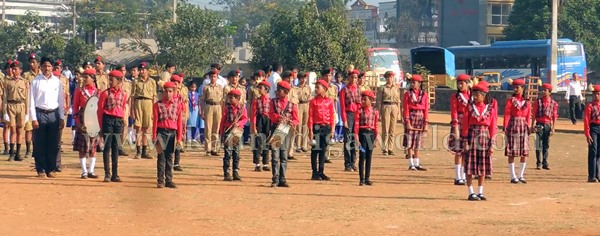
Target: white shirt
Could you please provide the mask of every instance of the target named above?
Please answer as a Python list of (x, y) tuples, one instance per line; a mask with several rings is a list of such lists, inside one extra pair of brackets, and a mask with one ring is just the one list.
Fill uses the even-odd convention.
[(43, 74), (39, 74), (31, 83), (29, 111), (31, 121), (37, 121), (36, 108), (47, 110), (58, 109), (59, 115), (59, 119), (64, 119), (64, 93), (61, 80), (53, 75), (50, 76), (50, 78), (46, 78)]
[(569, 82), (566, 92), (565, 99), (567, 99), (568, 100), (570, 96), (579, 96), (583, 101), (582, 91), (583, 89), (580, 81), (572, 81), (574, 80), (570, 81)]
[[(226, 79), (220, 75), (219, 74), (216, 83), (218, 85), (222, 88), (223, 88), (228, 85), (228, 83), (227, 79)], [(209, 85), (210, 83), (210, 76), (207, 76), (203, 82), (203, 85)]]
[(269, 91), (269, 97), (272, 98), (276, 98), (276, 91), (277, 83), (281, 81), (282, 79), (280, 75), (276, 72), (273, 72), (269, 78), (268, 77), (267, 82), (271, 85), (271, 89)]

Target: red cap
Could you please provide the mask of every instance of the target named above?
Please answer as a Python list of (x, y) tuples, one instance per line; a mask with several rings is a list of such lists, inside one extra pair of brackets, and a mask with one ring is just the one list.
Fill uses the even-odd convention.
[(62, 74), (58, 71), (53, 71), (53, 73), (52, 74), (57, 77), (58, 77)]
[(369, 97), (373, 99), (375, 99), (375, 94), (370, 90), (366, 90), (361, 92), (361, 96), (365, 96)]
[(415, 81), (421, 82), (423, 81), (423, 77), (422, 79), (421, 75), (412, 75), (412, 76), (410, 80)]
[(228, 95), (232, 95), (241, 96), (241, 92), (239, 90), (235, 89), (234, 89), (230, 91), (229, 91)]
[(289, 91), (290, 89), (291, 91), (291, 85), (286, 81), (281, 81), (277, 83), (277, 86), (281, 88), (283, 88)]
[(267, 81), (263, 81), (258, 84), (264, 86), (265, 86), (269, 88), (271, 87), (270, 83), (267, 82)]
[(114, 70), (110, 72), (109, 75), (109, 76), (114, 77), (123, 77), (123, 73), (121, 71), (117, 70)]
[(55, 62), (55, 66), (59, 66), (63, 64), (62, 63), (60, 60), (56, 60)]
[(29, 60), (34, 59), (36, 59), (36, 54), (35, 53), (31, 53), (29, 57)]
[(513, 80), (512, 84), (513, 86), (518, 85), (523, 85), (525, 84), (525, 80), (521, 79), (516, 79), (514, 80)]
[(551, 91), (552, 91), (553, 87), (552, 85), (548, 83), (544, 83), (542, 86), (542, 89), (547, 89)]
[(477, 91), (481, 91), (487, 93), (489, 92), (489, 85), (486, 81), (482, 81), (473, 86), (472, 90)]
[(182, 79), (185, 78), (185, 74), (184, 73), (180, 73), (179, 75)]
[(13, 63), (13, 61), (14, 60), (10, 59), (7, 61), (7, 65), (8, 63), (9, 65)]
[(174, 83), (169, 81), (170, 82), (166, 82), (163, 84), (163, 88), (174, 88), (176, 87)]
[(356, 69), (354, 69), (347, 75), (355, 75), (353, 74), (358, 75), (360, 74), (360, 71)]
[(325, 80), (321, 79), (319, 80), (317, 80), (316, 84), (322, 85), (325, 89), (328, 89), (329, 87), (329, 85)]
[(460, 76), (459, 74), (457, 78), (456, 76), (456, 80), (459, 81), (468, 81), (470, 80), (470, 76), (466, 74), (460, 74)]
[(95, 60), (94, 62), (102, 62), (102, 57), (98, 55)]
[(178, 75), (172, 75), (170, 79), (170, 81), (177, 82), (182, 82), (182, 78)]
[(600, 85), (594, 85), (593, 88), (593, 92), (600, 92)]
[(90, 68), (85, 70), (84, 70), (83, 74), (86, 75), (96, 75), (96, 70), (92, 68)]

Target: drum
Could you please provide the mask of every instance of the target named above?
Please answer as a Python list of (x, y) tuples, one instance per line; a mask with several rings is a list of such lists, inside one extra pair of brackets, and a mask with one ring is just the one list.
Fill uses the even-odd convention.
[(87, 134), (92, 138), (96, 137), (100, 134), (101, 128), (99, 124), (97, 113), (98, 107), (98, 100), (99, 100), (97, 96), (91, 96), (87, 101), (85, 106), (84, 111), (82, 114), (82, 123), (85, 128)]
[(224, 142), (225, 143), (230, 143), (235, 144), (239, 143), (241, 138), (243, 135), (244, 130), (236, 125), (229, 130), (229, 133)]
[(269, 140), (269, 144), (273, 145), (274, 144), (279, 142), (280, 144), (285, 137), (289, 135), (290, 128), (291, 128), (289, 124), (284, 123), (280, 123), (276, 128)]

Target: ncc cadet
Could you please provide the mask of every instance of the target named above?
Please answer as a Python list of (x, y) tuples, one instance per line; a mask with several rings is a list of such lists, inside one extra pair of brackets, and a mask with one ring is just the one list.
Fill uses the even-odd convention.
[(236, 89), (240, 91), (241, 93), (240, 104), (245, 105), (246, 103), (246, 88), (240, 84), (239, 85), (240, 74), (240, 70), (232, 70), (227, 74), (228, 84), (223, 89), (223, 101), (226, 105), (227, 101), (226, 98), (228, 95), (229, 91)]
[[(223, 110), (223, 115), (220, 124), (219, 132), (223, 140), (225, 154), (223, 160), (224, 181), (242, 181), (239, 172), (240, 147), (241, 137), (237, 140), (237, 144), (231, 139), (227, 138), (235, 128), (243, 129), (244, 125), (248, 120), (246, 109), (240, 100), (243, 95), (239, 90), (235, 89), (228, 91), (228, 99)], [(230, 159), (233, 159), (232, 165), (233, 179), (229, 173)]]
[(600, 181), (600, 176), (598, 167), (600, 158), (600, 85), (595, 85), (589, 89), (591, 89), (593, 93), (593, 101), (587, 104), (584, 110), (584, 132), (588, 145), (588, 182), (594, 182), (596, 183)]
[[(291, 89), (291, 85), (286, 81), (280, 81), (277, 85), (277, 91), (276, 93), (277, 97), (271, 100), (271, 108), (269, 112), (269, 117), (271, 121), (272, 129), (273, 132), (280, 123), (291, 125), (290, 129), (291, 129), (298, 124), (297, 105), (291, 103), (288, 98), (288, 94)], [(281, 142), (272, 146), (272, 174), (273, 174), (271, 187), (289, 187), (286, 181), (286, 174), (288, 157), (288, 150), (286, 150), (290, 141), (289, 134), (284, 137), (281, 137)]]
[(462, 125), (463, 117), (466, 113), (471, 100), (471, 92), (468, 83), (471, 79), (469, 75), (463, 74), (456, 77), (457, 85), (457, 92), (451, 96), (450, 101), (451, 126), (450, 135), (448, 139), (448, 150), (455, 154), (455, 172), (454, 185), (466, 185), (466, 178), (462, 169), (463, 158), (462, 157), (462, 147), (460, 141), (460, 132)]
[[(523, 95), (525, 82), (523, 79), (517, 79), (512, 82), (514, 90), (513, 96), (507, 99), (504, 114), (504, 124), (506, 136), (506, 143), (505, 154), (508, 158), (508, 164), (511, 181), (512, 184), (523, 183), (527, 183), (524, 177), (526, 162), (529, 152), (529, 137), (530, 125), (529, 125), (531, 113), (531, 105), (524, 94)], [(515, 171), (514, 158), (520, 157), (521, 167), (518, 179)]]
[(308, 137), (312, 138), (311, 142), (313, 146), (311, 152), (311, 159), (312, 175), (311, 180), (330, 180), (330, 178), (324, 174), (324, 168), (326, 157), (326, 152), (329, 141), (329, 138), (335, 128), (334, 115), (335, 117), (333, 100), (327, 96), (327, 90), (330, 84), (323, 80), (318, 80), (315, 87), (316, 97), (311, 100), (309, 105), (308, 120)]
[(227, 79), (223, 78), (220, 74), (222, 69), (222, 65), (219, 63), (214, 63), (212, 64), (211, 64), (209, 72), (206, 74), (208, 77), (204, 79), (203, 86), (211, 83), (211, 81), (210, 77), (214, 70), (216, 70), (217, 80), (216, 84), (220, 86), (222, 90), (228, 83)]
[[(333, 78), (333, 75), (334, 71), (332, 67), (324, 67), (321, 71), (321, 80), (324, 80), (328, 82), (329, 86), (327, 90), (327, 96), (333, 100), (334, 104), (338, 103), (337, 102), (338, 98), (338, 93), (339, 89), (337, 85), (332, 82)], [(331, 163), (330, 158), (329, 160), (331, 152), (330, 149), (331, 146), (328, 146), (326, 158), (326, 163)], [(337, 114), (338, 110), (336, 106), (334, 105), (334, 113), (337, 113), (334, 117), (334, 121), (337, 125), (338, 121), (338, 117)], [(329, 138), (333, 138), (333, 135), (332, 137)]]
[[(73, 105), (73, 112), (75, 117), (76, 127), (76, 132), (74, 146), (74, 151), (79, 151), (80, 165), (82, 170), (81, 179), (94, 178), (98, 178), (95, 173), (96, 157), (96, 148), (99, 141), (99, 137), (89, 137), (86, 133), (86, 129), (82, 123), (82, 119), (87, 101), (91, 97), (97, 95), (98, 91), (95, 85), (95, 79), (96, 73), (95, 69), (90, 68), (83, 71), (83, 76), (84, 82), (83, 87), (77, 88), (73, 94), (74, 98)], [(90, 159), (89, 169), (87, 169), (87, 158)]]
[[(119, 142), (124, 125), (123, 119), (125, 116), (125, 108), (130, 96), (124, 92), (121, 87), (121, 83), (123, 79), (123, 75), (120, 71), (114, 70), (109, 73), (109, 79), (110, 87), (100, 93), (97, 112), (99, 124), (104, 138), (105, 146), (103, 150), (103, 160), (105, 175), (104, 182), (122, 182), (118, 174), (118, 153), (120, 142)], [(112, 175), (111, 172), (111, 161), (112, 163)]]
[[(172, 75), (170, 79), (175, 86), (175, 90), (174, 92), (173, 99), (179, 103), (182, 111), (181, 114), (181, 121), (184, 122), (188, 119), (188, 108), (189, 107), (188, 102), (189, 97), (188, 96), (188, 90), (186, 86), (183, 86), (183, 77), (176, 75)], [(181, 171), (183, 170), (180, 165), (181, 154), (183, 145), (179, 144), (175, 150), (174, 159), (174, 164), (173, 169), (176, 171)], [(186, 126), (182, 124), (183, 134), (185, 132), (184, 127)]]
[(423, 91), (422, 84), (423, 78), (419, 75), (413, 75), (411, 79), (409, 91), (405, 92), (403, 100), (404, 102), (403, 107), (404, 114), (405, 134), (403, 142), (403, 146), (407, 149), (409, 160), (409, 170), (413, 170), (426, 171), (427, 169), (421, 166), (419, 160), (419, 151), (423, 146), (423, 136), (427, 129), (428, 124), (429, 102), (428, 95)]
[(269, 116), (271, 101), (269, 97), (270, 84), (266, 81), (261, 81), (256, 88), (259, 92), (259, 96), (253, 99), (251, 109), (255, 114), (251, 114), (251, 129), (252, 133), (255, 137), (255, 141), (253, 151), (253, 162), (255, 165), (255, 171), (261, 171), (261, 162), (259, 157), (262, 157), (262, 171), (270, 171), (268, 158), (269, 149), (267, 145), (267, 139), (271, 133), (271, 126)]
[[(65, 116), (66, 118), (70, 114), (69, 109), (71, 106), (71, 98), (70, 91), (69, 78), (65, 77), (62, 73), (62, 63), (59, 59), (54, 62), (54, 69), (53, 67), (54, 75), (57, 77), (61, 80), (61, 83), (63, 87), (64, 95), (65, 112)], [(62, 160), (62, 146), (61, 148), (62, 142), (62, 131), (59, 135), (59, 141), (60, 139), (59, 148), (61, 151), (58, 153), (57, 160), (56, 172), (61, 172)], [(61, 128), (64, 129), (64, 127)]]
[(381, 130), (382, 134), (382, 147), (383, 155), (395, 155), (393, 151), (394, 147), (396, 121), (401, 117), (400, 112), (400, 87), (394, 83), (394, 78), (395, 74), (391, 71), (386, 71), (384, 77), (386, 80), (386, 84), (379, 87), (377, 92), (376, 101), (377, 109), (380, 113), (381, 117), (382, 126)]
[(177, 188), (173, 180), (172, 169), (173, 171), (173, 152), (177, 147), (177, 143), (181, 143), (183, 135), (183, 123), (182, 116), (183, 112), (182, 105), (175, 97), (177, 86), (171, 81), (164, 83), (163, 88), (162, 98), (153, 105), (153, 139), (156, 145), (158, 154), (157, 167), (157, 187), (161, 188), (165, 187), (170, 188)]
[(360, 72), (354, 68), (348, 75), (346, 86), (340, 91), (339, 95), (341, 110), (341, 115), (344, 126), (344, 159), (345, 171), (357, 171), (356, 162), (356, 143), (354, 131), (355, 130), (354, 125), (355, 125), (356, 113), (361, 106), (361, 98), (359, 89), (357, 86), (356, 81)]
[(261, 82), (264, 81), (265, 72), (261, 70), (257, 70), (253, 75), (252, 80), (255, 82), (249, 87), (249, 91), (247, 93), (247, 100), (250, 105), (248, 108), (248, 112), (250, 121), (254, 121), (254, 108), (252, 105), (256, 99), (260, 98), (261, 96), (259, 87)]
[(357, 84), (360, 90), (360, 92), (368, 90), (372, 90), (371, 89), (367, 84), (366, 86), (366, 80), (365, 82), (366, 77), (366, 73), (365, 72), (361, 72), (358, 77)]
[[(5, 79), (3, 83), (4, 105), (4, 118), (10, 126), (10, 142), (9, 161), (15, 160), (16, 161), (21, 161), (23, 160), (20, 155), (21, 145), (22, 145), (23, 129), (25, 121), (29, 119), (28, 111), (27, 106), (28, 108), (29, 83), (21, 77), (22, 65), (19, 61), (14, 61), (10, 66), (12, 76)], [(16, 152), (14, 148), (16, 142)]]
[[(24, 73), (23, 78), (29, 83), (31, 83), (37, 76), (41, 74), (41, 71), (39, 62), (35, 53), (31, 53), (28, 59), (29, 60), (30, 70), (29, 72)], [(31, 149), (33, 132), (32, 121), (31, 120), (27, 121), (26, 120), (25, 129), (25, 133), (26, 151), (25, 158), (29, 158), (31, 154)], [(33, 114), (29, 114), (32, 115), (33, 117)]]
[(148, 76), (148, 64), (145, 62), (141, 62), (138, 67), (141, 76), (133, 82), (133, 89), (131, 97), (132, 98), (133, 110), (132, 114), (134, 119), (134, 127), (137, 134), (136, 143), (136, 152), (135, 159), (138, 159), (140, 156), (145, 159), (149, 159), (153, 158), (147, 152), (148, 141), (147, 137), (148, 133), (152, 127), (152, 107), (157, 95), (156, 86), (156, 81)]
[[(125, 111), (123, 120), (124, 124), (124, 129), (122, 133), (121, 139), (121, 143), (124, 144), (129, 133), (129, 128), (130, 123), (129, 120), (131, 109), (131, 101), (127, 101), (129, 102), (125, 105)], [(132, 80), (125, 77), (124, 77), (121, 84), (121, 88), (126, 94), (131, 95), (132, 93)], [(119, 150), (119, 156), (128, 156), (128, 154), (125, 150), (125, 145), (121, 145), (120, 149)], [(116, 69), (122, 72), (124, 76), (126, 72), (126, 67), (125, 65), (121, 65), (116, 68)], [(128, 130), (124, 130), (127, 128)]]
[[(4, 124), (3, 133), (4, 146), (4, 150), (3, 154), (5, 155), (9, 155), (9, 143), (10, 139), (9, 136), (10, 126), (10, 122), (3, 118), (2, 119), (2, 123)], [(13, 62), (10, 58), (5, 65), (3, 69), (4, 73), (2, 75), (2, 80), (0, 86), (3, 86), (4, 81), (12, 77), (12, 71), (10, 68), (10, 66)], [(6, 100), (4, 92), (4, 88), (0, 89), (2, 93), (0, 97), (1, 97), (2, 104), (0, 107), (1, 113), (3, 114), (5, 113), (5, 109), (4, 109), (6, 101)]]
[(354, 127), (355, 128), (354, 133), (359, 143), (358, 144), (360, 150), (359, 159), (359, 186), (366, 185), (370, 186), (374, 183), (370, 181), (371, 163), (373, 151), (377, 145), (378, 124), (379, 114), (377, 110), (371, 105), (375, 99), (375, 95), (371, 90), (361, 91), (362, 106), (358, 109)]
[(208, 74), (210, 81), (209, 85), (204, 85), (201, 100), (201, 116), (205, 123), (205, 149), (207, 155), (218, 156), (217, 149), (219, 123), (221, 122), (222, 110), (223, 88), (217, 84), (218, 74), (218, 69), (212, 69)]
[(308, 83), (309, 73), (301, 73), (298, 77), (298, 86), (294, 88), (297, 90), (298, 102), (298, 114), (299, 118), (298, 135), (296, 135), (296, 152), (308, 152), (308, 129), (309, 107), (309, 103), (312, 98), (312, 92)]
[(532, 122), (531, 133), (536, 133), (536, 169), (541, 169), (550, 170), (548, 163), (549, 149), (549, 139), (554, 133), (555, 123), (558, 116), (558, 103), (551, 98), (552, 85), (546, 83), (542, 85), (542, 90), (543, 96), (535, 101), (533, 109), (533, 118), (535, 122)]
[(101, 56), (97, 56), (95, 60), (94, 59), (95, 67), (95, 68), (98, 74), (97, 75), (96, 80), (97, 88), (100, 92), (105, 90), (109, 88), (110, 87), (109, 83), (108, 76), (105, 71), (105, 64)]
[[(136, 139), (136, 135), (135, 131), (133, 127), (134, 121), (133, 103), (134, 101), (133, 97), (131, 97), (129, 103), (127, 104), (128, 116), (128, 125), (127, 127), (128, 131), (123, 133), (127, 133), (127, 135), (129, 143), (134, 143)], [(124, 78), (124, 83), (129, 83), (130, 89), (130, 96), (133, 96), (133, 85), (135, 81), (139, 78), (139, 72), (138, 65), (133, 65), (129, 70), (129, 77)], [(124, 86), (124, 88), (126, 87), (128, 86)]]
[[(289, 83), (291, 87), (291, 89), (288, 94), (288, 99), (290, 103), (295, 105), (298, 106), (299, 102), (299, 92), (297, 88), (292, 85), (292, 81), (295, 76), (296, 78), (295, 72), (291, 71), (287, 70), (289, 71), (285, 71), (280, 74), (281, 80), (281, 81), (285, 81)], [(288, 143), (287, 142), (288, 146), (286, 150), (288, 150), (288, 160), (293, 160), (297, 159), (294, 156), (294, 151), (295, 147), (294, 146), (295, 138), (298, 134), (298, 130), (296, 129), (291, 129), (289, 135), (290, 135), (290, 139)]]

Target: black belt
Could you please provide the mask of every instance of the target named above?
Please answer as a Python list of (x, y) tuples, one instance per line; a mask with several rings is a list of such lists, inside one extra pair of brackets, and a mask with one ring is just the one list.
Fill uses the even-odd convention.
[(552, 123), (548, 122), (542, 122), (536, 121), (536, 124), (543, 125), (549, 125)]
[(153, 100), (151, 98), (141, 97), (137, 97), (133, 99), (137, 100)]
[(58, 108), (52, 109), (47, 109), (37, 108), (37, 107), (35, 108), (37, 112), (43, 113), (46, 114), (52, 113), (56, 111), (57, 111)]
[(205, 101), (205, 104), (210, 105), (219, 105), (220, 103), (215, 102), (211, 101)]
[(374, 132), (374, 129), (368, 128), (359, 128), (359, 132)]
[(169, 134), (176, 133), (176, 129), (172, 129), (168, 128), (170, 129), (164, 128), (157, 128), (157, 132), (166, 133), (171, 133)]
[(385, 105), (394, 105), (398, 103), (394, 102), (389, 102), (383, 101), (385, 102), (381, 102)]
[(299, 104), (305, 104), (309, 103), (309, 101), (299, 101)]
[(12, 104), (18, 104), (25, 103), (25, 101), (13, 100), (8, 100), (7, 103)]

